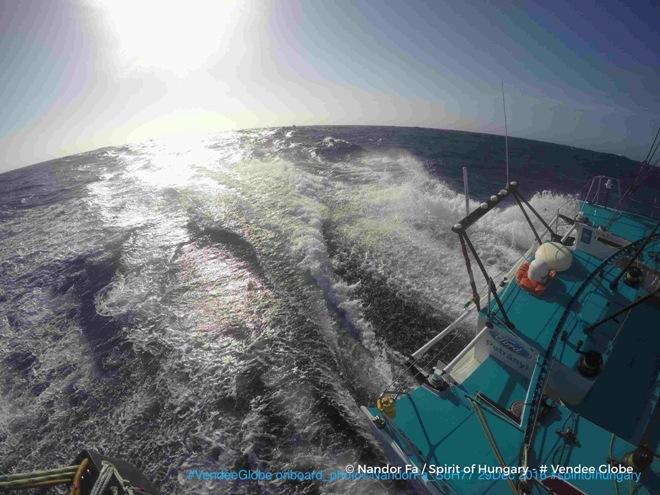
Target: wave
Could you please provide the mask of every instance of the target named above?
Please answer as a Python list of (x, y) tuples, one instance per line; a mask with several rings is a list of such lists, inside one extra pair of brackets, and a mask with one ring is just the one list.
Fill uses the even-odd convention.
[[(285, 128), (229, 133), (213, 140), (174, 147), (153, 142), (81, 156), (58, 165), (60, 177), (79, 174), (68, 195), (48, 204), (27, 207), (20, 215), (2, 219), (0, 234), (9, 231), (0, 248), (0, 335), (7, 344), (0, 355), (8, 370), (2, 372), (4, 401), (0, 407), (0, 469), (49, 457), (53, 462), (70, 460), (71, 448), (94, 447), (134, 460), (169, 493), (237, 493), (268, 487), (195, 484), (184, 478), (185, 468), (329, 469), (357, 461), (377, 463), (383, 461), (359, 409), (404, 371), (404, 356), (457, 315), (470, 294), (459, 246), (449, 228), (463, 215), (464, 198), (414, 154), (369, 137), (374, 149), (318, 128), (309, 136), (299, 129)], [(485, 216), (472, 237), (486, 264), (494, 272), (508, 267), (533, 240), (518, 207), (504, 206)], [(529, 199), (541, 214), (551, 214), (570, 197), (542, 191)], [(282, 485), (275, 488), (283, 492), (336, 490), (337, 486)], [(344, 486), (348, 492), (366, 492), (382, 488), (364, 482)], [(49, 438), (48, 431), (62, 432), (59, 438)]]

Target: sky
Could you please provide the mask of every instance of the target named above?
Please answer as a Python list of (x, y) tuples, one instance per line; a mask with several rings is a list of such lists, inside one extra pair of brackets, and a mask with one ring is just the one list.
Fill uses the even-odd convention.
[(0, 167), (2, 171), (74, 153), (153, 138), (247, 128), (292, 125), (388, 125), (417, 126), (504, 134), (501, 87), (504, 83), (509, 135), (643, 158), (660, 123), (660, 2), (637, 0), (563, 1), (319, 0), (179, 0), (0, 0)]

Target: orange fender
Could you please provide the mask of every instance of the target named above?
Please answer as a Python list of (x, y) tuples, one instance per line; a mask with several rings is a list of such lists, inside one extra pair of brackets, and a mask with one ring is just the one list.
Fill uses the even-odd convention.
[[(538, 296), (542, 295), (544, 292), (546, 287), (542, 284), (533, 280), (529, 279), (527, 275), (529, 270), (530, 263), (526, 261), (519, 267), (516, 273), (516, 279), (519, 286), (526, 291)], [(551, 277), (553, 277), (555, 273), (551, 273)]]
[(519, 268), (516, 273), (516, 279), (519, 284), (524, 277), (526, 279), (530, 264), (529, 262), (525, 261)]

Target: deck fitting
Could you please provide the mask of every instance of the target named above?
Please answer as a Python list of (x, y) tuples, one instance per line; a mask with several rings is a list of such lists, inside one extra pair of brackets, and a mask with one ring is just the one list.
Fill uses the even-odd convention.
[(580, 447), (580, 443), (577, 438), (574, 431), (570, 430), (564, 430), (566, 431), (558, 430), (557, 429), (556, 433), (565, 440), (566, 443)]

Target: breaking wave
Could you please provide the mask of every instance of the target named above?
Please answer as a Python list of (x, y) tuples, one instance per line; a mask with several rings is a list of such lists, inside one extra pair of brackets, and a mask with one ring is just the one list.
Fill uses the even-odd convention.
[[(364, 128), (337, 130), (322, 128), (286, 128), (229, 133), (195, 142), (156, 142), (99, 150), (0, 176), (0, 191), (8, 193), (0, 207), (0, 335), (3, 341), (0, 416), (0, 471), (69, 462), (82, 448), (93, 448), (133, 461), (167, 493), (328, 493), (337, 491), (374, 493), (403, 488), (362, 481), (335, 485), (285, 481), (278, 485), (201, 483), (185, 479), (185, 469), (340, 469), (352, 462), (385, 462), (358, 407), (370, 401), (403, 370), (405, 356), (458, 315), (470, 295), (462, 259), (451, 225), (464, 214), (464, 198), (447, 179), (442, 161), (429, 162), (383, 130)], [(521, 213), (511, 205), (488, 214), (473, 237), (487, 266), (495, 272), (505, 270), (533, 241)], [(533, 207), (548, 217), (572, 197), (561, 193), (528, 191)]]

